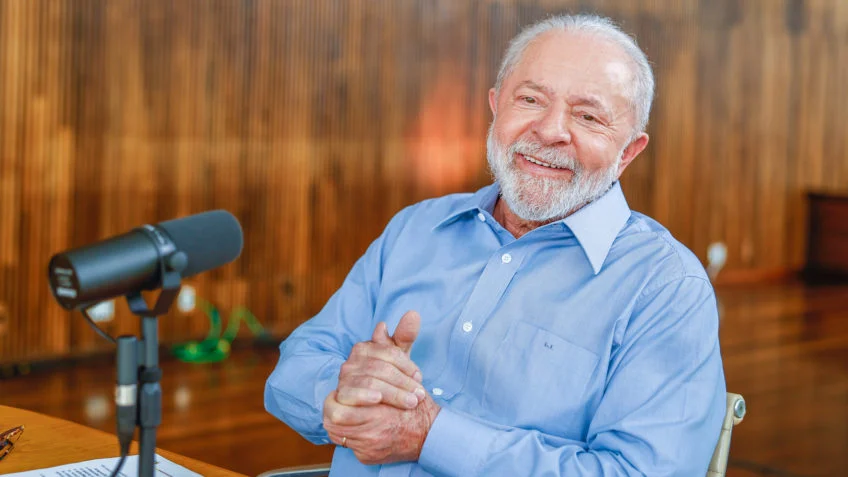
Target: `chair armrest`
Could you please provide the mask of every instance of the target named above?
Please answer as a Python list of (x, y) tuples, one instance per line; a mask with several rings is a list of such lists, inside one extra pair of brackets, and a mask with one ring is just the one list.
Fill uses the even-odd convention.
[(746, 406), (743, 396), (732, 393), (727, 393), (726, 408), (726, 412), (717, 444), (707, 472), (707, 477), (724, 477), (726, 471), (732, 431), (734, 426), (742, 421), (746, 412)]

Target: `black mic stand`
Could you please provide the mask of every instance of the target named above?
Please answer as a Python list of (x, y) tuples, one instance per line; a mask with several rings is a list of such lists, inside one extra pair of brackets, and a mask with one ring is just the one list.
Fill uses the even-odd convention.
[[(171, 249), (170, 254), (160, 259), (161, 291), (154, 307), (150, 309), (138, 290), (126, 295), (127, 302), (132, 313), (141, 318), (141, 340), (136, 342), (135, 337), (118, 337), (128, 343), (117, 348), (116, 362), (119, 375), (119, 384), (116, 397), (120, 413), (122, 384), (131, 384), (123, 389), (129, 390), (135, 388), (136, 396), (123, 396), (137, 403), (137, 410), (132, 431), (139, 427), (139, 454), (138, 477), (153, 477), (155, 468), (156, 430), (161, 423), (162, 409), (162, 395), (160, 381), (162, 374), (159, 364), (158, 347), (158, 317), (168, 312), (181, 287), (181, 273), (187, 265), (187, 256), (182, 252)], [(136, 383), (121, 383), (121, 369), (126, 370), (137, 365)], [(120, 434), (121, 424), (119, 420), (118, 426)]]

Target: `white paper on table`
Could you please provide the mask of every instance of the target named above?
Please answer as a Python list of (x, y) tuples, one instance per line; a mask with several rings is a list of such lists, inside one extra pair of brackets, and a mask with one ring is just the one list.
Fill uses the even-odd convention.
[[(115, 457), (87, 461), (48, 468), (8, 474), (3, 474), (7, 477), (109, 477), (120, 459)], [(201, 475), (172, 462), (157, 454), (155, 458), (154, 475), (158, 477), (202, 477)], [(129, 455), (126, 459), (118, 476), (123, 477), (138, 477), (138, 455)], [(9, 458), (15, 458), (12, 453)]]

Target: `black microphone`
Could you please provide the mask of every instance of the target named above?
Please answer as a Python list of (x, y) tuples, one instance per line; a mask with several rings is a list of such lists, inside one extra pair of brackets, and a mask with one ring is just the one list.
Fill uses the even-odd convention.
[(224, 210), (215, 210), (160, 223), (154, 226), (145, 225), (123, 234), (92, 244), (54, 255), (48, 265), (49, 282), (52, 293), (61, 306), (67, 309), (81, 309), (110, 298), (144, 290), (153, 290), (162, 286), (163, 264), (170, 271), (177, 271), (184, 278), (224, 265), (236, 259), (240, 255), (243, 245), (242, 229), (237, 219), (230, 213)]

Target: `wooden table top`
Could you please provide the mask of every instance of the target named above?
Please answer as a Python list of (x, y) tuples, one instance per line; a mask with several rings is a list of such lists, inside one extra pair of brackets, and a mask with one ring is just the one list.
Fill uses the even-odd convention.
[[(16, 444), (14, 451), (0, 462), (0, 474), (10, 473), (51, 467), (95, 459), (115, 457), (119, 456), (118, 440), (116, 436), (72, 422), (17, 408), (0, 405), (0, 432), (19, 425), (25, 425), (25, 431)], [(229, 477), (244, 477), (243, 475), (233, 472), (161, 449), (157, 449), (157, 454), (204, 476)], [(139, 452), (135, 442), (131, 449), (131, 455)]]

